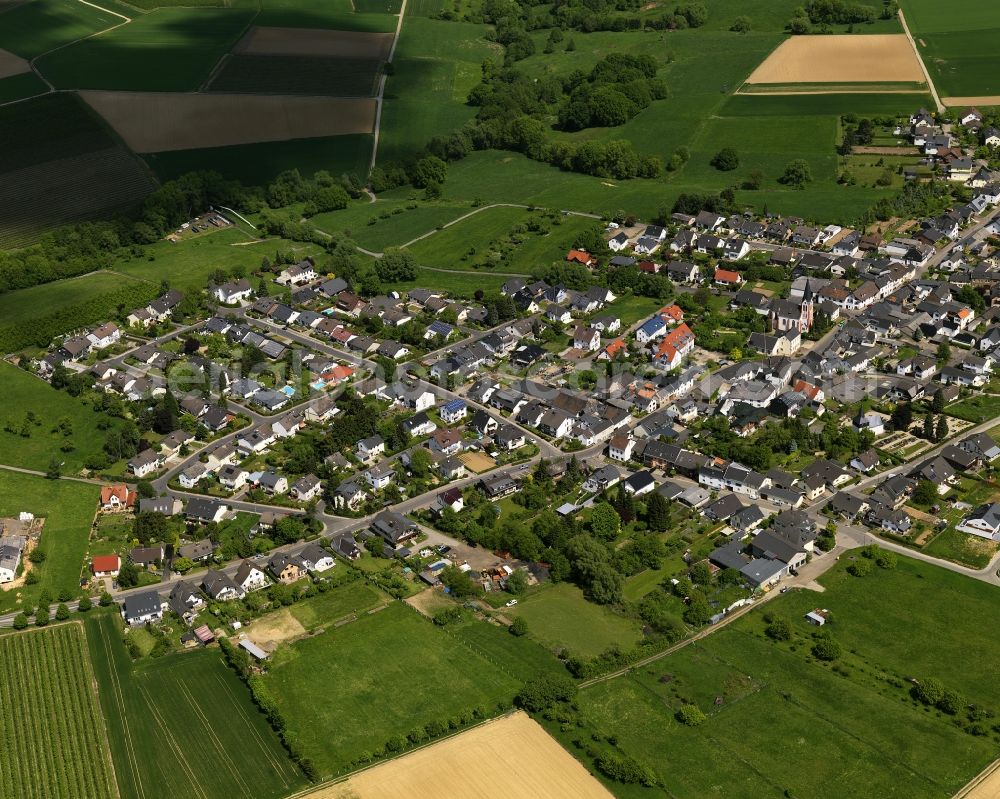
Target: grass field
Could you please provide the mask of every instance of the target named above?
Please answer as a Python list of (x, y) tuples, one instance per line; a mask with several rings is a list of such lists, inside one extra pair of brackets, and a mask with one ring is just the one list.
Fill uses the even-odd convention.
[(474, 110), (465, 104), (468, 94), (480, 80), (482, 61), (497, 53), (483, 38), (487, 28), (481, 25), (428, 19), (410, 15), (405, 21), (393, 61), (395, 73), (387, 79), (378, 159), (384, 163), (402, 160), (423, 148), (433, 136), (451, 134), (474, 115)]
[(63, 590), (75, 597), (79, 591), (79, 583), (88, 541), (91, 522), (97, 509), (99, 490), (97, 486), (65, 481), (51, 481), (41, 477), (0, 470), (0, 516), (16, 517), (22, 510), (46, 517), (39, 545), (47, 560), (37, 569), (41, 582), (13, 591), (0, 592), (0, 613), (13, 611), (20, 607), (33, 607), (42, 591), (46, 591), (54, 601)]
[(0, 13), (0, 47), (30, 59), (60, 46), (124, 22), (121, 18), (90, 5), (59, 0), (32, 0)]
[(365, 59), (235, 54), (227, 60), (222, 70), (213, 79), (209, 89), (219, 92), (237, 92), (368, 97), (375, 95), (381, 61)]
[(501, 699), (510, 699), (520, 684), (403, 604), (394, 603), (378, 613), (277, 650), (265, 680), (287, 720), (290, 731), (301, 739), (304, 751), (323, 775), (333, 774), (364, 753), (381, 748), (392, 735), (405, 735), (431, 721), (444, 721), (480, 706), (492, 709)]
[(481, 267), (528, 274), (555, 261), (562, 261), (568, 249), (575, 245), (577, 234), (598, 224), (596, 220), (580, 217), (561, 217), (544, 223), (548, 229), (546, 233), (534, 233), (527, 230), (515, 231), (540, 215), (522, 208), (497, 207), (487, 208), (464, 220), (432, 234), (407, 248), (422, 265), (461, 271)]
[(977, 569), (985, 568), (997, 552), (998, 546), (996, 542), (971, 535), (957, 530), (952, 527), (948, 527), (935, 535), (931, 541), (921, 548), (922, 552), (932, 556), (946, 559)]
[(38, 630), (0, 636), (0, 749), (0, 774), (6, 799), (71, 799), (84, 796), (94, 799), (110, 799), (117, 796), (108, 747), (98, 709), (82, 625), (74, 623)]
[(162, 796), (180, 796), (204, 799), (223, 797), (246, 799), (269, 799), (283, 796), (306, 784), (265, 719), (252, 702), (247, 688), (224, 664), (217, 649), (177, 654), (133, 666), (121, 641), (117, 615), (100, 614), (87, 618), (87, 636), (122, 799)]
[[(6, 362), (0, 362), (0, 379), (4, 388), (5, 398), (0, 413), (0, 463), (44, 471), (54, 457), (63, 463), (63, 474), (72, 474), (81, 470), (88, 457), (100, 451), (107, 436), (97, 425), (104, 417), (78, 399), (63, 391), (56, 390), (40, 379)], [(21, 435), (28, 410), (33, 413), (37, 421), (29, 423), (26, 437)], [(71, 424), (70, 435), (65, 435), (57, 428), (61, 421), (69, 419)], [(69, 452), (61, 449), (68, 441), (73, 447)], [(15, 432), (7, 431), (9, 425)]]
[(383, 251), (387, 248), (399, 246), (473, 210), (468, 204), (446, 203), (418, 203), (408, 199), (380, 196), (374, 205), (365, 200), (353, 203), (345, 209), (322, 214), (311, 219), (317, 227), (328, 232), (342, 231), (360, 245), (372, 251)]
[(508, 615), (523, 617), (528, 625), (529, 635), (552, 650), (567, 649), (571, 654), (587, 657), (599, 654), (612, 645), (618, 645), (627, 650), (641, 639), (641, 630), (638, 622), (618, 615), (606, 608), (587, 601), (579, 589), (567, 582), (545, 586), (521, 600), (516, 607), (504, 610)]
[(948, 406), (944, 411), (949, 415), (978, 424), (993, 418), (1000, 417), (1000, 396), (994, 395), (975, 395)]
[(520, 681), (525, 682), (536, 679), (541, 675), (565, 674), (565, 669), (561, 662), (549, 651), (541, 645), (527, 636), (515, 637), (506, 628), (483, 622), (474, 620), (452, 629), (455, 635), (475, 651)]
[(236, 179), (247, 185), (265, 185), (283, 171), (297, 169), (306, 176), (320, 170), (326, 170), (335, 175), (350, 173), (365, 175), (371, 158), (373, 136), (369, 134), (357, 134), (332, 137), (271, 142), (223, 147), (144, 154), (143, 158), (161, 181), (169, 180), (191, 171), (213, 170), (231, 179)]
[(1000, 56), (990, 44), (1000, 33), (1000, 7), (991, 3), (981, 3), (976, 0), (956, 0), (944, 7), (929, 0), (903, 0), (901, 4), (920, 53), (941, 96), (1000, 95), (1000, 80), (997, 69), (1000, 64)]
[[(663, 790), (647, 791), (615, 786), (621, 797), (657, 796), (808, 797), (934, 797), (949, 796), (994, 757), (995, 741), (965, 733), (940, 711), (929, 712), (908, 697), (908, 679), (936, 677), (977, 705), (996, 707), (1000, 690), (988, 675), (997, 644), (988, 639), (979, 653), (980, 619), (995, 612), (1000, 598), (996, 588), (938, 568), (901, 558), (897, 568), (860, 579), (848, 575), (842, 565), (821, 579), (827, 592), (796, 591), (768, 605), (768, 613), (788, 619), (793, 639), (777, 645), (764, 635), (763, 613), (758, 612), (631, 675), (587, 688), (577, 700), (587, 721), (603, 735), (616, 735), (621, 749), (652, 767), (663, 782)], [(814, 630), (802, 616), (819, 604), (832, 612), (831, 634), (844, 650), (835, 670), (809, 655)], [(696, 703), (709, 717), (697, 728), (681, 726), (672, 715), (684, 703)], [(977, 657), (971, 667), (957, 667), (972, 640), (977, 642)]]
[(290, 612), (308, 631), (323, 625), (331, 624), (353, 613), (359, 613), (373, 607), (381, 601), (384, 596), (362, 580), (358, 580), (329, 590), (306, 601), (291, 605)]
[(253, 17), (253, 12), (234, 9), (208, 8), (192, 9), (164, 8), (137, 17), (131, 22), (106, 34), (70, 45), (38, 60), (37, 65), (40, 72), (59, 88), (128, 90), (133, 91), (193, 91), (199, 88), (217, 62), (241, 36)]
[[(253, 240), (239, 228), (231, 227), (176, 244), (166, 241), (147, 246), (144, 257), (120, 261), (114, 265), (115, 272), (133, 278), (159, 284), (162, 279), (169, 280), (172, 287), (184, 291), (198, 291), (205, 288), (211, 272), (218, 268), (229, 270), (238, 265), (249, 268), (257, 266), (265, 256), (272, 259), (275, 251), (290, 252), (302, 257), (319, 254), (318, 246), (281, 239), (268, 239), (244, 246), (239, 243)], [(60, 282), (49, 286), (64, 285)], [(1, 303), (5, 295), (0, 295)]]

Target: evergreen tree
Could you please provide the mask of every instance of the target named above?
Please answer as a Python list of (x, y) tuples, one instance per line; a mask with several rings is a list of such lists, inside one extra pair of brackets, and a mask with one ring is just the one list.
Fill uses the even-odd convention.
[(924, 417), (923, 432), (924, 437), (930, 440), (934, 439), (935, 435), (934, 419), (932, 414), (929, 413)]
[(935, 392), (933, 396), (931, 408), (933, 412), (939, 414), (943, 412), (945, 407), (945, 400), (943, 390), (942, 388), (938, 388)]
[(670, 520), (670, 515), (669, 506), (666, 499), (661, 494), (654, 492), (649, 497), (647, 504), (647, 522), (650, 528), (655, 531), (664, 531), (668, 528)]
[(936, 433), (936, 440), (941, 441), (947, 438), (949, 430), (948, 429), (948, 424), (946, 419), (943, 415), (938, 417)]

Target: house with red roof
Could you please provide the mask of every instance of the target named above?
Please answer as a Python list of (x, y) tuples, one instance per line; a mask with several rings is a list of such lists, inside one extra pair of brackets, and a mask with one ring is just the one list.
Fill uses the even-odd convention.
[(678, 324), (682, 322), (684, 318), (683, 310), (677, 304), (672, 304), (661, 309), (659, 313), (662, 319), (669, 324)]
[(573, 263), (578, 263), (587, 266), (591, 266), (596, 264), (596, 259), (584, 250), (570, 249), (567, 254), (565, 261)]
[(660, 369), (671, 370), (680, 366), (683, 358), (693, 350), (695, 342), (695, 336), (686, 323), (682, 323), (665, 335), (658, 345), (653, 356), (653, 362)]
[(619, 357), (624, 357), (626, 353), (626, 346), (625, 341), (621, 338), (617, 338), (607, 344), (595, 358), (600, 361), (612, 361)]
[(732, 287), (737, 287), (743, 284), (744, 281), (739, 272), (718, 268), (714, 272), (714, 282), (717, 284)]
[(95, 578), (116, 577), (120, 570), (121, 564), (121, 560), (120, 556), (116, 554), (96, 556), (92, 559), (91, 570)]
[(111, 512), (123, 510), (135, 506), (137, 499), (137, 495), (135, 491), (130, 491), (127, 485), (123, 483), (104, 486), (101, 487), (101, 494), (100, 499), (101, 509), (106, 512)]

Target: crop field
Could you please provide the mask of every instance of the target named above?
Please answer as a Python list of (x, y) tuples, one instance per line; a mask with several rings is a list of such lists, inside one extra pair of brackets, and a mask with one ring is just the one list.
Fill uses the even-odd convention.
[[(842, 565), (821, 579), (827, 592), (796, 591), (768, 604), (768, 613), (786, 619), (793, 631), (790, 641), (777, 643), (764, 636), (763, 613), (756, 613), (635, 673), (586, 688), (577, 699), (587, 723), (603, 735), (617, 735), (619, 749), (650, 766), (662, 781), (664, 789), (641, 793), (623, 787), (619, 796), (701, 797), (708, 795), (776, 797), (784, 796), (843, 797), (847, 779), (852, 797), (948, 797), (995, 757), (995, 741), (965, 733), (951, 716), (924, 708), (908, 696), (909, 680), (936, 677), (976, 706), (995, 707), (1000, 691), (988, 677), (994, 644), (991, 640), (970, 669), (954, 667), (971, 640), (981, 641), (980, 614), (995, 611), (1000, 598), (995, 587), (901, 557), (897, 568), (858, 579), (847, 574)], [(819, 604), (831, 611), (830, 635), (841, 644), (842, 654), (833, 667), (809, 655), (815, 630), (802, 617)], [(686, 703), (695, 703), (709, 718), (698, 727), (683, 726), (673, 716)]]
[(374, 128), (375, 100), (362, 99), (248, 95), (222, 95), (87, 91), (82, 93), (83, 98), (108, 121), (135, 152), (146, 153), (250, 144), (261, 142), (368, 133)]
[(326, 170), (335, 175), (349, 173), (367, 175), (373, 144), (373, 134), (357, 134), (217, 147), (147, 153), (142, 157), (162, 182), (191, 171), (212, 170), (248, 185), (265, 185), (282, 172), (297, 168), (302, 175), (310, 175), (320, 170)]
[(75, 597), (79, 591), (79, 580), (87, 547), (91, 523), (97, 508), (99, 490), (97, 486), (65, 481), (52, 481), (41, 477), (0, 470), (0, 516), (16, 516), (21, 510), (47, 517), (42, 531), (39, 547), (46, 555), (46, 562), (37, 568), (41, 582), (17, 590), (0, 592), (0, 612), (16, 611), (19, 606), (33, 606), (44, 589), (54, 600), (63, 590)]
[(133, 666), (121, 640), (117, 615), (91, 615), (86, 621), (88, 642), (122, 799), (148, 799), (159, 796), (181, 796), (196, 799), (277, 799), (306, 784), (260, 711), (253, 704), (246, 686), (225, 666), (217, 649), (183, 653)]
[(262, 0), (235, 0), (238, 7), (260, 9), (260, 13), (255, 19), (255, 24), (261, 26), (332, 29), (342, 31), (391, 32), (395, 30), (397, 20), (395, 16), (401, 4), (401, 0), (322, 0)]
[(378, 765), (352, 777), (346, 782), (308, 794), (309, 799), (396, 799), (405, 795), (408, 799), (436, 799), (440, 797), (493, 796), (501, 784), (504, 796), (540, 799), (611, 799), (612, 795), (546, 733), (544, 729), (522, 711), (490, 722), (395, 760)]
[(634, 620), (617, 615), (609, 609), (587, 601), (579, 589), (567, 583), (546, 585), (522, 599), (516, 607), (505, 609), (506, 615), (522, 617), (527, 621), (530, 636), (552, 650), (567, 650), (571, 654), (587, 657), (597, 655), (615, 644), (627, 650), (641, 639), (640, 625)]
[(82, 625), (74, 623), (0, 636), (0, 762), (0, 775), (6, 799), (111, 799), (117, 795), (107, 742), (98, 708)]
[(56, 159), (22, 169), (6, 172), (0, 178), (0, 246), (15, 247), (30, 243), (48, 228), (76, 220), (92, 218), (132, 206), (142, 200), (154, 186), (137, 159), (124, 148), (118, 146), (62, 159)]
[(252, 92), (268, 94), (307, 95), (341, 97), (369, 97), (375, 95), (382, 61), (354, 58), (237, 54), (227, 59), (223, 68), (212, 80), (210, 90), (214, 92)]
[(136, 17), (129, 23), (99, 36), (78, 42), (47, 55), (36, 62), (38, 70), (59, 88), (168, 92), (194, 91), (200, 87), (218, 61), (238, 40), (253, 17), (253, 12), (247, 10), (208, 8), (164, 8)]
[(30, 72), (0, 79), (0, 104), (23, 99), (47, 92), (48, 88), (38, 76)]
[(335, 774), (360, 755), (381, 748), (392, 735), (406, 736), (410, 731), (432, 721), (444, 721), (480, 706), (492, 709), (502, 699), (511, 699), (520, 684), (403, 604), (394, 602), (380, 612), (277, 650), (265, 681), (293, 732), (301, 740), (305, 756), (312, 760), (321, 776)]
[(25, 58), (33, 58), (60, 46), (109, 28), (124, 21), (121, 17), (82, 3), (59, 0), (31, 0), (8, 9), (0, 8), (0, 47)]
[(781, 43), (747, 78), (748, 84), (871, 83), (923, 83), (923, 74), (913, 49), (904, 34), (862, 36), (846, 35), (823, 36), (815, 39), (795, 35)]
[(74, 96), (61, 94), (47, 96), (0, 108), (0, 246), (17, 246), (30, 242), (39, 232), (52, 225), (94, 216), (135, 203), (152, 190), (152, 183), (139, 161), (107, 131), (97, 115)]
[(0, 79), (1, 79), (28, 72), (30, 69), (28, 62), (19, 56), (6, 50), (0, 49)]
[(258, 55), (320, 57), (368, 60), (385, 60), (391, 49), (394, 34), (386, 33), (254, 26), (238, 43), (232, 52), (239, 55)]
[[(78, 472), (88, 457), (101, 450), (107, 434), (97, 427), (102, 417), (79, 399), (71, 397), (68, 393), (54, 389), (39, 378), (5, 362), (0, 362), (0, 379), (5, 391), (5, 399), (0, 408), (0, 459), (3, 463), (44, 471), (54, 457), (63, 463), (63, 473), (70, 474)], [(70, 419), (72, 423), (72, 435), (66, 436), (56, 428), (63, 419)], [(38, 424), (31, 423), (24, 429), (26, 414), (30, 409), (37, 418)], [(70, 451), (63, 451), (62, 446), (68, 442), (74, 448)], [(1, 301), (8, 295), (0, 295)]]

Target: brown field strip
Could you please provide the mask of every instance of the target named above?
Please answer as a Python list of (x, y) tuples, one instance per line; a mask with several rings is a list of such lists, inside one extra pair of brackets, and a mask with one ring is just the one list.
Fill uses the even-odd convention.
[(310, 799), (437, 799), (444, 797), (475, 797), (479, 799), (612, 799), (612, 795), (574, 758), (526, 714), (519, 712), (496, 720), (362, 772), (343, 782), (305, 794)]
[(4, 49), (0, 49), (0, 79), (22, 74), (30, 71), (30, 66), (26, 60)]
[(105, 119), (135, 152), (144, 153), (182, 150), (373, 132), (376, 102), (366, 98), (330, 98), (305, 96), (225, 95), (93, 91), (82, 91), (80, 96)]
[(923, 83), (924, 77), (915, 53), (906, 36), (902, 34), (793, 36), (780, 44), (753, 72), (747, 80), (748, 84), (830, 83)]
[(975, 96), (945, 97), (941, 98), (944, 105), (948, 107), (983, 106), (1000, 106), (1000, 96)]
[(252, 55), (276, 55), (306, 57), (327, 57), (384, 60), (388, 57), (394, 37), (393, 33), (361, 32), (280, 27), (252, 27), (234, 48), (233, 53)]
[(479, 452), (467, 452), (460, 455), (459, 458), (465, 466), (474, 472), (479, 473), (492, 469), (496, 464), (496, 460), (486, 454)]

